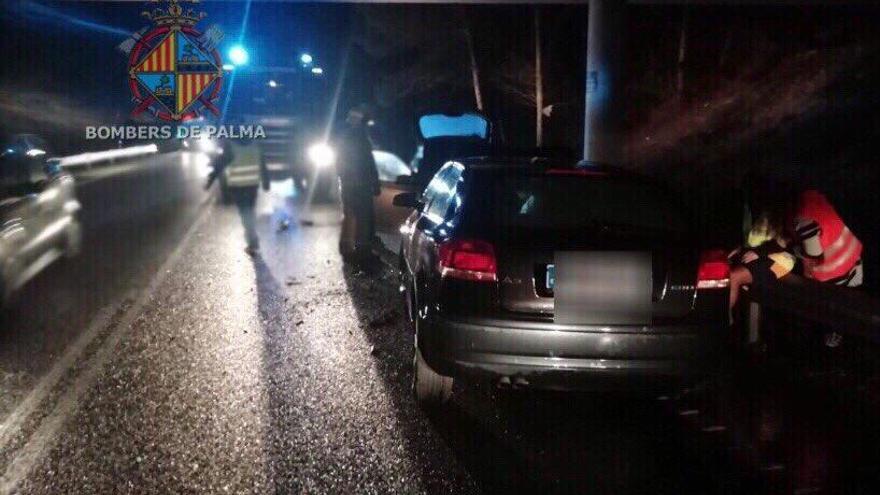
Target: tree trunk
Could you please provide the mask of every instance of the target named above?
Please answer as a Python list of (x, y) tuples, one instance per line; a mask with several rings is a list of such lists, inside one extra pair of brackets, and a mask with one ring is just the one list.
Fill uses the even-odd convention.
[(483, 112), (483, 103), (480, 85), (478, 68), (475, 56), (472, 35), (469, 27), (465, 25), (465, 35), (468, 49), (473, 88), (476, 106), (479, 111)]
[(732, 41), (733, 37), (733, 30), (732, 26), (727, 26), (726, 30), (725, 28), (724, 40), (718, 59), (718, 69), (723, 70), (726, 65), (728, 55), (731, 48)]
[(684, 64), (686, 57), (687, 35), (687, 7), (682, 7), (682, 19), (680, 28), (680, 32), (678, 48), (677, 65), (676, 90), (678, 98), (682, 100), (684, 91)]
[(541, 40), (540, 19), (540, 9), (536, 6), (534, 9), (534, 17), (535, 69), (536, 113), (536, 147), (543, 147), (543, 89), (542, 66)]

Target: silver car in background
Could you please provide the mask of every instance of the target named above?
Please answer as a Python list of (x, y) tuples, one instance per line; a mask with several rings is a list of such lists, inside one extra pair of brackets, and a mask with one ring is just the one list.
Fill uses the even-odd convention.
[(36, 135), (22, 134), (3, 140), (0, 149), (0, 308), (14, 292), (52, 263), (64, 256), (73, 256), (78, 253), (81, 241), (81, 230), (77, 215), (81, 207), (75, 196), (73, 178), (47, 159), (49, 155), (45, 142)]

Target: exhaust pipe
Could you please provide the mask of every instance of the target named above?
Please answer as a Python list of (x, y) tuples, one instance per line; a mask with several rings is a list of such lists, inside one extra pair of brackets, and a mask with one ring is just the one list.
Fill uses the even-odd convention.
[(496, 388), (505, 390), (510, 389), (515, 389), (513, 390), (521, 389), (530, 388), (530, 382), (523, 377), (519, 376), (514, 377), (506, 376), (501, 376), (496, 383)]
[(530, 382), (523, 377), (516, 377), (513, 382), (513, 385), (514, 389), (522, 389), (529, 388), (530, 386)]

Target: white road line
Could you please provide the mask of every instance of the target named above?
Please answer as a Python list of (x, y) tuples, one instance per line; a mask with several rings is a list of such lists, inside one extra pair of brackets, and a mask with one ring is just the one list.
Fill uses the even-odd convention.
[[(136, 171), (147, 170), (161, 166), (167, 166), (171, 164), (175, 164), (179, 167), (180, 156), (171, 156), (175, 153), (168, 153), (164, 154), (135, 158), (127, 162), (111, 165), (106, 165), (82, 171), (77, 171), (72, 174), (75, 178), (77, 187), (87, 186), (101, 181), (107, 179), (131, 173)], [(172, 161), (166, 163), (160, 160), (172, 157)]]
[(95, 152), (88, 152), (76, 155), (49, 159), (58, 163), (58, 165), (65, 168), (74, 166), (91, 164), (112, 159), (123, 158), (128, 158), (153, 154), (158, 152), (158, 148), (156, 144), (144, 145), (118, 149), (113, 149)]
[[(9, 415), (5, 418), (0, 426), (0, 451), (5, 450), (10, 442), (21, 429), (26, 421), (77, 360), (102, 329), (106, 328), (109, 324), (114, 312), (112, 308), (106, 307), (101, 309), (85, 331), (81, 334), (73, 344), (69, 346), (63, 355)], [(132, 297), (127, 294), (123, 301)]]
[[(86, 367), (59, 399), (51, 413), (43, 419), (38, 428), (11, 460), (0, 482), (0, 493), (11, 493), (28, 474), (54, 443), (56, 435), (67, 419), (77, 412), (82, 398), (93, 386), (104, 366), (113, 356), (117, 345), (128, 332), (136, 319), (175, 265), (195, 234), (208, 217), (212, 210), (208, 206), (214, 203), (212, 194), (202, 205), (197, 217), (174, 250), (161, 266), (148, 285), (135, 302), (123, 315), (116, 327), (89, 361)], [(14, 423), (8, 421), (4, 424), (3, 437), (13, 438), (15, 433), (76, 361), (77, 356), (88, 344), (89, 340), (76, 352), (65, 353), (64, 362), (59, 361), (50, 373), (56, 379), (40, 383), (40, 391), (34, 390), (14, 413)], [(94, 333), (101, 329), (96, 321)], [(1, 449), (6, 443), (0, 443)], [(80, 338), (75, 345), (80, 345)]]

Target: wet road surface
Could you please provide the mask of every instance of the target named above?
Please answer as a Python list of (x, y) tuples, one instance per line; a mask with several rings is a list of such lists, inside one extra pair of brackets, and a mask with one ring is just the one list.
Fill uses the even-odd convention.
[[(395, 275), (387, 268), (372, 277), (344, 266), (337, 255), (338, 214), (334, 206), (317, 207), (308, 214), (314, 226), (301, 227), (297, 215), (301, 208), (282, 185), (262, 197), (258, 209), (262, 255), (247, 257), (238, 214), (200, 190), (204, 170), (175, 155), (151, 160), (150, 166), (80, 185), (88, 235), (84, 255), (76, 264), (54, 267), (34, 282), (4, 319), (3, 371), (27, 376), (6, 408), (0, 447), (0, 492), (43, 493), (268, 493), (464, 493), (537, 490), (612, 493), (680, 493), (702, 481), (679, 462), (685, 456), (674, 424), (663, 418), (653, 401), (530, 394), (498, 395), (484, 388), (462, 391), (450, 409), (428, 414), (416, 406), (409, 393), (412, 336), (401, 319)], [(64, 370), (56, 365), (90, 325), (100, 327)], [(60, 376), (39, 395), (34, 392), (52, 372)], [(290, 229), (277, 229), (283, 218), (291, 218)], [(33, 408), (20, 411), (29, 398)]]
[[(0, 493), (752, 493), (762, 485), (761, 472), (805, 475), (803, 482), (771, 485), (784, 492), (819, 493), (840, 472), (826, 456), (834, 454), (828, 440), (855, 431), (844, 424), (826, 431), (827, 416), (853, 410), (828, 404), (824, 415), (797, 415), (802, 400), (773, 392), (773, 384), (749, 394), (697, 393), (667, 400), (578, 394), (510, 393), (479, 386), (457, 390), (453, 405), (441, 411), (422, 411), (409, 394), (412, 335), (403, 323), (395, 273), (386, 267), (371, 276), (343, 265), (336, 251), (339, 221), (337, 208), (323, 204), (306, 213), (283, 182), (261, 196), (257, 214), (262, 253), (254, 258), (245, 255), (243, 233), (237, 213), (200, 189), (207, 170), (189, 154), (154, 157), (114, 174), (81, 174), (79, 194), (84, 205), (85, 249), (80, 259), (53, 267), (36, 279), (2, 318), (0, 365), (4, 375), (0, 433)], [(874, 409), (864, 409), (861, 421), (866, 424)], [(873, 430), (860, 429), (869, 445)], [(791, 451), (763, 453), (781, 445)], [(789, 459), (802, 459), (795, 470)]]
[(54, 264), (29, 283), (0, 315), (0, 417), (5, 416), (11, 408), (87, 329), (97, 332), (126, 301), (145, 288), (147, 281), (178, 242), (207, 197), (201, 190), (202, 178), (207, 171), (193, 159), (171, 155), (151, 157), (114, 167), (98, 168), (77, 173), (77, 196), (82, 204), (83, 246), (81, 255), (75, 259)]

